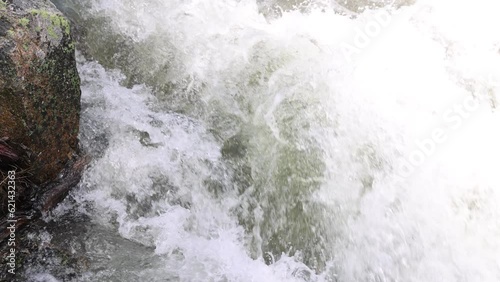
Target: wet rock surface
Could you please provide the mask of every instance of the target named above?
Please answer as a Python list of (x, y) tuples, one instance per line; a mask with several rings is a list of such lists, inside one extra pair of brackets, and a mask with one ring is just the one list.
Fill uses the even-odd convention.
[[(44, 252), (38, 245), (43, 243), (43, 238), (26, 236), (40, 231), (43, 225), (39, 218), (57, 205), (80, 180), (81, 174), (89, 160), (79, 156), (78, 139), (80, 112), (80, 79), (76, 68), (75, 47), (69, 22), (49, 0), (0, 0), (0, 252), (2, 260), (2, 267), (5, 267), (5, 254), (15, 247), (17, 268), (26, 260), (44, 257)], [(11, 246), (7, 242), (11, 235), (8, 228), (15, 221), (15, 245)], [(14, 281), (15, 276), (9, 276), (7, 271), (2, 269), (0, 276), (0, 281)], [(8, 177), (15, 173), (15, 178)]]
[(77, 138), (79, 127), (80, 101), (80, 81), (76, 67), (74, 44), (71, 35), (69, 23), (49, 0), (26, 1), (13, 0), (4, 3), (0, 8), (0, 138), (8, 138), (7, 144), (21, 154), (29, 168), (32, 181), (38, 184), (54, 179), (79, 148)]

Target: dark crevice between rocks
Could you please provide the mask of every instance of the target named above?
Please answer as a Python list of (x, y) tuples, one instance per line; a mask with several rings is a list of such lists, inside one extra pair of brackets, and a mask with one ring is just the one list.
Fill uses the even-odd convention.
[[(26, 267), (39, 258), (55, 255), (65, 258), (65, 267), (74, 263), (78, 259), (73, 255), (55, 245), (48, 246), (41, 246), (41, 238), (30, 238), (28, 234), (38, 233), (45, 229), (47, 224), (42, 220), (42, 216), (47, 214), (60, 203), (64, 200), (73, 187), (77, 186), (84, 170), (90, 161), (90, 157), (83, 157), (76, 155), (69, 161), (56, 179), (37, 185), (31, 180), (33, 176), (29, 168), (28, 153), (15, 151), (9, 143), (0, 139), (0, 180), (2, 189), (0, 193), (1, 198), (0, 221), (0, 256), (3, 260), (0, 269), (0, 281), (26, 281), (23, 273), (27, 271)], [(15, 237), (16, 247), (16, 275), (10, 275), (7, 271), (7, 266), (4, 259), (9, 253), (11, 247), (7, 244), (10, 234), (8, 227), (12, 224), (8, 219), (14, 219), (16, 228)], [(8, 171), (16, 171), (15, 185), (16, 189), (16, 210), (14, 218), (10, 218), (7, 204), (8, 198), (7, 192)]]

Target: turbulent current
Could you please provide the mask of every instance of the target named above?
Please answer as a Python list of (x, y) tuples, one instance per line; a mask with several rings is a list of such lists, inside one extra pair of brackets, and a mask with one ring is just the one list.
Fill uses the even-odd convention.
[[(47, 220), (56, 222), (67, 213), (85, 214), (91, 221), (91, 230), (67, 238), (76, 251), (88, 257), (85, 272), (74, 281), (309, 281), (500, 282), (500, 115), (497, 108), (500, 91), (500, 3), (496, 0), (449, 0), (388, 3), (381, 1), (337, 1), (173, 0), (59, 0), (54, 2), (81, 28), (79, 70), (82, 80), (81, 147), (94, 158), (77, 189)], [(58, 281), (50, 270), (33, 266), (29, 274), (36, 281)], [(77, 222), (67, 228), (79, 228)]]

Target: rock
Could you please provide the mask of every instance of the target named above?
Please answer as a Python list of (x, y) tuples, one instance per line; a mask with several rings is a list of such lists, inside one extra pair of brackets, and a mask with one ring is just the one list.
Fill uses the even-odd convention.
[(9, 148), (11, 152), (24, 152), (21, 157), (30, 172), (30, 181), (39, 184), (55, 179), (68, 161), (78, 150), (78, 140), (80, 105), (80, 81), (76, 67), (74, 44), (70, 31), (70, 26), (68, 21), (49, 0), (0, 0), (0, 138), (9, 138), (0, 150)]
[(41, 212), (46, 213), (52, 209), (66, 197), (70, 190), (78, 184), (80, 180), (84, 170), (89, 163), (91, 159), (87, 156), (86, 156), (70, 162), (61, 173), (60, 177), (46, 186), (41, 189), (37, 200), (38, 208)]
[(0, 162), (3, 164), (9, 165), (8, 164), (16, 162), (19, 158), (16, 152), (7, 144), (2, 140), (0, 138)]
[[(9, 220), (14, 220), (16, 228), (20, 230), (39, 218), (43, 212), (47, 212), (63, 199), (71, 188), (77, 185), (84, 167), (89, 161), (85, 158), (79, 158), (78, 138), (80, 111), (80, 81), (76, 67), (75, 51), (69, 23), (49, 0), (0, 0), (0, 240), (1, 246), (9, 234), (5, 232)], [(11, 170), (15, 171), (15, 180), (6, 178)], [(5, 277), (0, 276), (0, 280), (10, 280)]]

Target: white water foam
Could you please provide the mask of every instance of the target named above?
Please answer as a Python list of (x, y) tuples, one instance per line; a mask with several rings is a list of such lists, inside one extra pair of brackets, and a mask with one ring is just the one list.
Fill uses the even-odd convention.
[[(120, 76), (93, 63), (82, 65), (84, 102), (89, 104), (85, 113), (96, 132), (105, 132), (109, 146), (88, 171), (80, 195), (82, 201), (92, 203), (91, 215), (103, 225), (115, 228), (121, 236), (153, 248), (165, 263), (161, 272), (186, 281), (500, 281), (500, 207), (500, 176), (496, 170), (500, 164), (500, 119), (496, 109), (500, 82), (500, 35), (493, 31), (500, 23), (496, 13), (499, 7), (495, 1), (453, 1), (419, 2), (396, 12), (391, 8), (383, 9), (391, 18), (391, 22), (352, 57), (345, 57), (345, 44), (354, 44), (356, 33), (372, 23), (380, 11), (368, 11), (351, 18), (323, 8), (306, 12), (290, 11), (275, 19), (265, 19), (255, 1), (118, 1), (94, 1), (94, 12), (109, 18), (117, 32), (125, 34), (138, 44), (151, 41), (153, 52), (140, 54), (143, 72), (161, 73), (163, 82), (175, 83), (188, 94), (166, 98), (142, 84), (129, 89), (119, 85)], [(273, 237), (265, 227), (274, 226), (287, 238), (298, 218), (287, 218), (294, 193), (281, 179), (283, 166), (290, 167), (289, 187), (314, 187), (297, 196), (311, 229), (318, 228), (326, 260), (316, 273), (300, 262), (300, 254), (286, 253), (269, 266), (263, 260), (265, 241)], [(234, 172), (221, 155), (222, 142), (241, 130), (248, 135), (248, 152), (244, 161), (251, 167), (253, 183), (242, 196), (237, 193), (232, 178)], [(250, 235), (238, 221), (237, 209), (241, 206), (251, 206), (256, 202), (260, 206), (243, 215), (256, 224)], [(303, 163), (289, 156), (284, 164), (280, 159), (286, 152), (307, 156)], [(211, 132), (214, 116), (225, 120), (214, 137)], [(207, 181), (222, 190), (217, 196), (207, 190)], [(443, 142), (432, 142), (435, 130), (440, 130)], [(183, 111), (187, 116), (164, 111), (165, 102), (168, 108)], [(163, 64), (169, 64), (169, 72), (162, 73)], [(281, 201), (271, 202), (276, 195), (282, 195)], [(477, 106), (459, 110), (475, 101)], [(189, 104), (192, 100), (198, 106), (194, 111)]]

